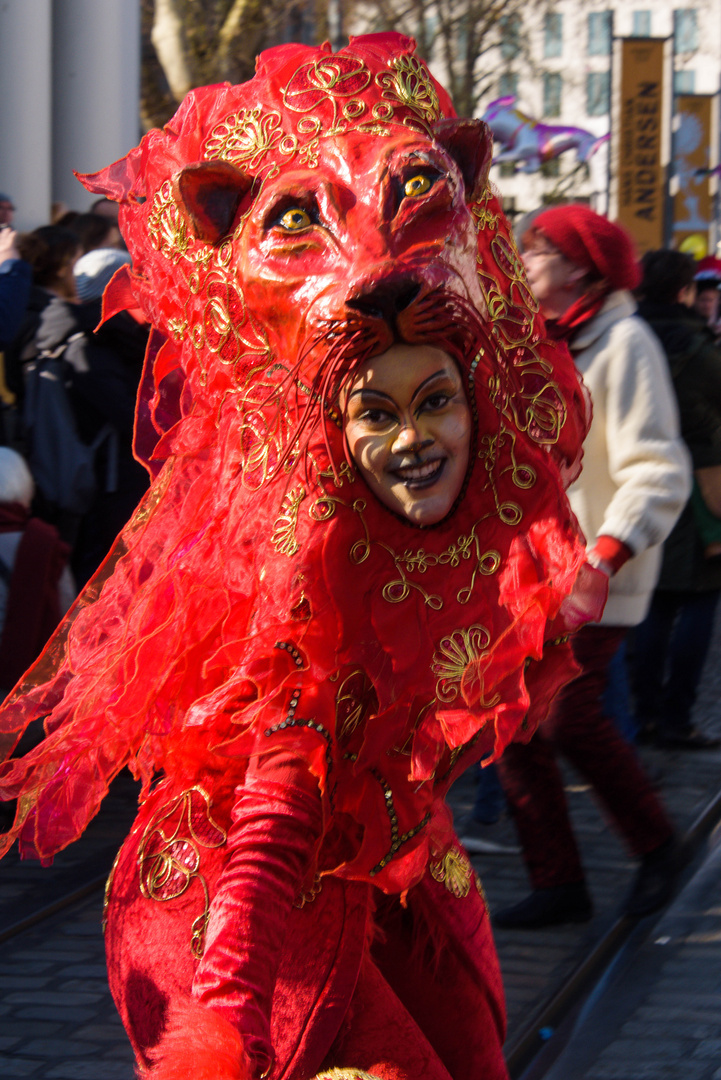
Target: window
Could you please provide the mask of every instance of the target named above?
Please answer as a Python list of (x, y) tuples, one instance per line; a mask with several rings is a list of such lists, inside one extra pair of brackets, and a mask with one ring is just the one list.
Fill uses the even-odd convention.
[(501, 37), (501, 53), (504, 59), (511, 59), (517, 56), (520, 51), (520, 36), (521, 26), (520, 17), (516, 15), (503, 16), (500, 21)]
[(680, 9), (674, 11), (674, 49), (676, 53), (695, 52), (698, 48), (698, 32), (697, 11), (693, 9)]
[(590, 72), (587, 76), (587, 104), (586, 111), (588, 116), (598, 116), (607, 114), (609, 110), (610, 96), (610, 72)]
[(498, 84), (498, 93), (499, 97), (511, 96), (518, 97), (518, 75), (514, 73), (505, 73), (500, 76)]
[(544, 25), (544, 57), (549, 58), (560, 57), (562, 53), (563, 17), (561, 13), (549, 12), (545, 14)]
[(691, 94), (695, 93), (695, 72), (683, 70), (674, 72), (673, 87), (675, 94)]
[(550, 179), (560, 177), (560, 158), (556, 157), (542, 163), (540, 170), (542, 177)]
[(610, 11), (592, 13), (588, 14), (588, 55), (609, 55), (611, 50), (612, 20)]
[(651, 10), (637, 10), (633, 12), (632, 32), (632, 36), (643, 37), (651, 37)]
[(562, 76), (560, 73), (545, 72), (543, 78), (543, 115), (546, 117), (556, 117), (560, 116), (561, 110)]

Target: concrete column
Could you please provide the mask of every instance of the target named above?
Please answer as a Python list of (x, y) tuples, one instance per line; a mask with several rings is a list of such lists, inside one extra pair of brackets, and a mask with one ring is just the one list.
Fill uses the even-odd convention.
[(0, 0), (0, 150), (0, 190), (10, 195), (17, 209), (14, 224), (19, 230), (27, 230), (49, 223), (51, 203), (51, 0)]
[(73, 171), (93, 172), (120, 158), (139, 141), (140, 42), (140, 4), (135, 0), (53, 0), (53, 199), (64, 202), (72, 209), (86, 210), (96, 197), (86, 192), (73, 175)]

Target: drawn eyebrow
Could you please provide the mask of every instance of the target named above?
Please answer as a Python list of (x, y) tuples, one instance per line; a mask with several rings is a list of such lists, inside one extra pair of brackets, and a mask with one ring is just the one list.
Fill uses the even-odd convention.
[(411, 399), (411, 402), (415, 401), (418, 396), (422, 394), (429, 384), (435, 381), (440, 377), (449, 376), (448, 371), (444, 368), (427, 377), (415, 390)]
[[(379, 397), (390, 402), (395, 405), (396, 404), (392, 396), (381, 390), (371, 387), (360, 387), (350, 392), (348, 396), (348, 400), (357, 395), (365, 395)], [(449, 372), (444, 368), (437, 371), (426, 378), (414, 391), (411, 400), (411, 404), (420, 395), (424, 392), (428, 385), (445, 376), (450, 378)]]
[(348, 396), (348, 400), (358, 395), (365, 395), (369, 396), (380, 397), (394, 404), (392, 397), (384, 392), (367, 386), (365, 387), (360, 387), (350, 392)]

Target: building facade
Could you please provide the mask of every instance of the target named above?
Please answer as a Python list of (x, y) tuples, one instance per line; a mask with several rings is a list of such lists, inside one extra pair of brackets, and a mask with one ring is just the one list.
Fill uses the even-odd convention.
[[(482, 98), (483, 107), (496, 97), (515, 94), (518, 107), (531, 118), (549, 124), (584, 128), (599, 137), (609, 133), (614, 37), (673, 38), (673, 88), (677, 94), (717, 94), (721, 83), (721, 0), (692, 0), (684, 5), (675, 0), (556, 0), (547, 4), (528, 4), (505, 44), (498, 45), (499, 73), (494, 86)], [(494, 166), (491, 176), (503, 195), (508, 210), (522, 214), (557, 198), (584, 199), (602, 213), (608, 208), (608, 143), (592, 156), (587, 166), (577, 164), (575, 152), (570, 150), (533, 173), (521, 172), (510, 165)]]

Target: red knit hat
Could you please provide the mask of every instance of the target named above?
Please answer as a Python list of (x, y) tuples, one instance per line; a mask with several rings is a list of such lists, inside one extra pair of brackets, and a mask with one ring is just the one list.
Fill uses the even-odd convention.
[(614, 289), (634, 289), (640, 284), (641, 276), (632, 238), (623, 228), (581, 204), (570, 204), (551, 208), (538, 215), (523, 239), (524, 245), (537, 233), (542, 233), (566, 258), (603, 279)]

